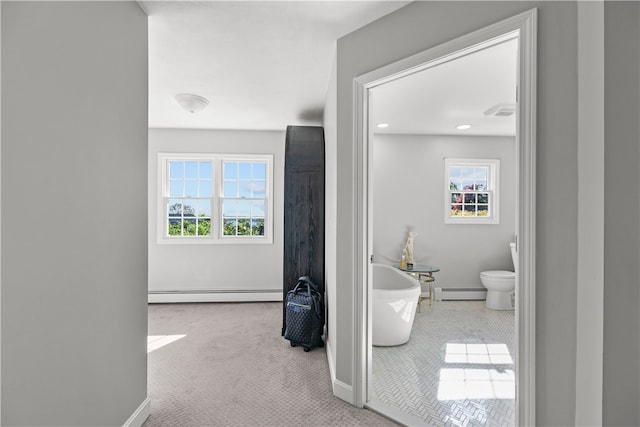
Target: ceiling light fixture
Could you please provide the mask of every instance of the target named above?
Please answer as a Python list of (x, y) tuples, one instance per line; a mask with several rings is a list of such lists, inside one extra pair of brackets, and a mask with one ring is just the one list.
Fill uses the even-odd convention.
[(194, 94), (179, 94), (175, 96), (175, 98), (182, 108), (191, 113), (202, 111), (210, 102), (205, 98)]
[(456, 129), (461, 130), (465, 130), (471, 128), (471, 125), (467, 124), (464, 124), (456, 126)]
[(381, 123), (377, 124), (377, 127), (380, 128), (388, 128), (389, 126), (389, 124), (387, 123)]

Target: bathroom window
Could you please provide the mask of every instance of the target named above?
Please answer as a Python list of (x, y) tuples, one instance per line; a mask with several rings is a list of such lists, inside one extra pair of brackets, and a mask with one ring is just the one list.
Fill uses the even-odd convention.
[(499, 178), (499, 159), (463, 159), (445, 158), (444, 220), (448, 224), (499, 224), (498, 188)]
[(241, 155), (183, 154), (165, 153), (159, 155), (159, 169), (161, 177), (159, 204), (159, 243), (237, 243), (241, 242), (260, 243), (272, 243), (271, 224), (272, 211), (271, 196), (272, 155)]

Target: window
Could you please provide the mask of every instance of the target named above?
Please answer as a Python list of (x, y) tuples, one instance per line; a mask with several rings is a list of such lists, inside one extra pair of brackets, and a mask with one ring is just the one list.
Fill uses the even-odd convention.
[(223, 235), (228, 236), (264, 236), (265, 211), (266, 203), (266, 162), (248, 161), (223, 161), (224, 190), (222, 199)]
[(193, 242), (204, 243), (241, 242), (272, 242), (270, 220), (272, 214), (271, 193), (272, 155), (225, 155), (203, 154), (172, 154), (159, 154), (159, 168), (161, 176), (161, 193), (159, 209), (159, 241), (163, 243), (178, 243)]
[(499, 224), (498, 193), (499, 159), (454, 159), (446, 158), (445, 163), (445, 223), (452, 224)]

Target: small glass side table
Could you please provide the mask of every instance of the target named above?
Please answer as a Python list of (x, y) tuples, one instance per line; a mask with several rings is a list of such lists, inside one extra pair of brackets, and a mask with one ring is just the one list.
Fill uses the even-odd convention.
[(428, 296), (424, 295), (427, 293), (422, 292), (419, 298), (418, 303), (418, 311), (421, 312), (421, 302), (426, 299), (429, 299), (429, 305), (431, 305), (433, 300), (433, 284), (435, 280), (433, 273), (441, 271), (437, 267), (426, 265), (418, 264), (414, 264), (411, 270), (407, 269), (403, 269), (398, 265), (393, 266), (402, 271), (415, 277), (416, 277), (422, 288), (422, 284), (427, 284), (429, 288)]

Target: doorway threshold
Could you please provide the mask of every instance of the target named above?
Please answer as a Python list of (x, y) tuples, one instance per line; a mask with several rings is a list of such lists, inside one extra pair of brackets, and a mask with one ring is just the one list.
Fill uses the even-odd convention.
[(365, 403), (365, 407), (398, 423), (404, 426), (411, 427), (424, 427), (426, 421), (410, 414), (408, 414), (396, 407), (383, 402), (375, 398)]

